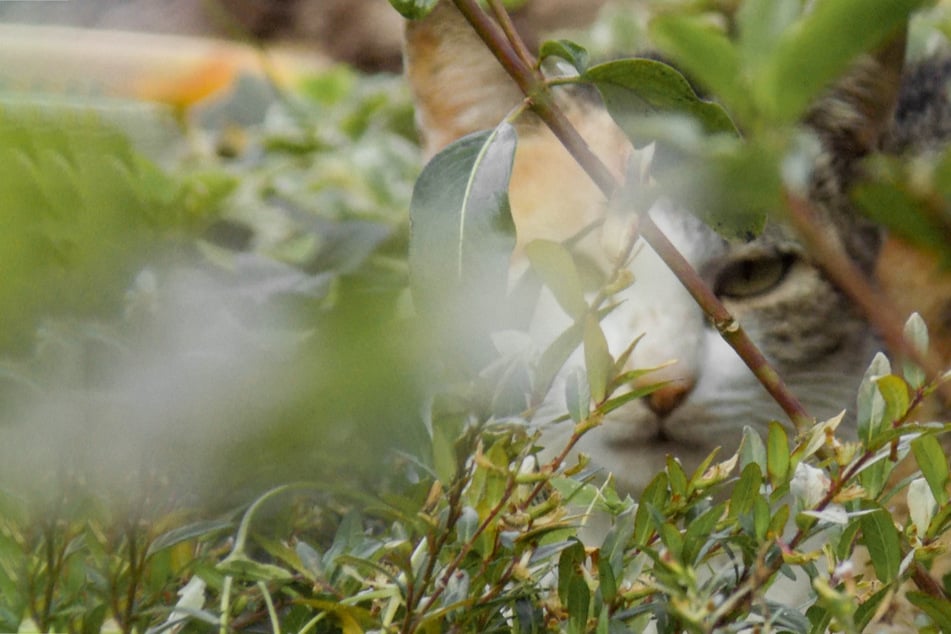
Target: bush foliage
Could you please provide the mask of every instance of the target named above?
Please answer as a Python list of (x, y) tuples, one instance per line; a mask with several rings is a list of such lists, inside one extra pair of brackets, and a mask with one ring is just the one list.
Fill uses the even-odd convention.
[[(621, 493), (571, 448), (612, 410), (646, 392), (617, 393), (633, 376), (608, 351), (599, 323), (611, 294), (626, 283), (620, 267), (592, 300), (566, 244), (530, 244), (531, 265), (575, 323), (536, 359), (498, 341), (497, 329), (513, 325), (505, 307), (508, 258), (514, 242), (506, 192), (516, 133), (509, 123), (454, 143), (420, 171), (406, 95), (398, 78), (360, 76), (336, 67), (275, 96), (250, 124), (230, 125), (227, 107), (209, 127), (191, 130), (176, 156), (143, 156), (92, 102), (78, 115), (67, 107), (3, 104), (0, 149), (10, 167), (0, 179), (5, 231), (0, 233), (0, 310), (4, 316), (0, 378), (0, 629), (12, 631), (336, 632), (539, 631), (589, 632), (860, 631), (888, 617), (925, 632), (951, 631), (951, 576), (940, 576), (951, 523), (946, 421), (918, 420), (919, 407), (943, 382), (910, 361), (875, 357), (856, 398), (858, 440), (845, 441), (836, 417), (796, 434), (777, 421), (763, 438), (749, 429), (735, 455), (712, 454), (692, 473), (671, 457), (637, 501)], [(573, 40), (547, 41), (540, 54), (570, 63), (578, 81), (594, 84), (635, 145), (656, 142), (684, 162), (712, 166), (722, 187), (704, 197), (704, 220), (727, 235), (748, 235), (783, 208), (783, 167), (803, 158), (799, 118), (815, 95), (854, 58), (911, 18), (912, 51), (925, 49), (951, 25), (949, 9), (912, 1), (824, 0), (808, 13), (799, 0), (748, 0), (739, 3), (657, 2), (635, 29), (707, 87), (717, 103), (698, 99), (677, 71), (658, 62), (626, 59), (600, 64)], [(892, 169), (873, 182), (879, 197), (902, 203), (877, 219), (947, 258), (951, 247), (928, 229), (947, 227), (947, 150), (919, 172)], [(568, 380), (563, 424), (573, 428), (566, 446), (541, 448), (531, 412), (543, 403), (570, 353), (582, 346), (586, 369)], [(912, 316), (904, 333), (919, 351), (930, 346), (924, 322)], [(616, 24), (608, 10), (590, 48), (611, 48)], [(409, 18), (423, 17), (433, 1), (393, 1)], [(644, 124), (645, 112), (693, 117), (698, 126), (661, 116)], [(936, 221), (923, 203), (939, 199), (945, 215)]]

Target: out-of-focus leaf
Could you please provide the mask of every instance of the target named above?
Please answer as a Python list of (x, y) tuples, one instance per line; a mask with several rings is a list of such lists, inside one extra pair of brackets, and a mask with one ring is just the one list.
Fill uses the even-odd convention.
[[(693, 18), (680, 15), (669, 14), (658, 17), (651, 24), (651, 36), (659, 48), (706, 88), (728, 105), (743, 103), (739, 97), (741, 61), (734, 46), (726, 35)], [(725, 123), (720, 114), (711, 111), (713, 122), (718, 125)], [(708, 131), (720, 131), (705, 126)]]
[(409, 260), (413, 293), (419, 311), (427, 322), (433, 324), (434, 335), (466, 364), (484, 365), (489, 333), (499, 322), (499, 308), (505, 296), (510, 255), (515, 244), (514, 229), (507, 192), (516, 143), (515, 129), (504, 122), (494, 130), (472, 134), (452, 144), (434, 157), (424, 169), (414, 188), (410, 211), (411, 233)]
[(390, 0), (390, 4), (405, 18), (414, 20), (423, 18), (429, 14), (435, 7), (438, 3), (438, 0)]
[(932, 209), (927, 201), (920, 200), (903, 186), (895, 183), (879, 181), (871, 181), (858, 185), (851, 195), (865, 215), (911, 243), (951, 258), (951, 218), (945, 217), (948, 213), (942, 209)]
[(200, 521), (173, 529), (155, 538), (149, 546), (147, 553), (148, 557), (182, 542), (197, 538), (210, 536), (234, 528), (234, 521), (227, 519)]
[(535, 240), (526, 245), (525, 252), (532, 266), (544, 283), (551, 291), (560, 305), (568, 315), (575, 319), (579, 318), (587, 308), (580, 276), (570, 251), (560, 243), (546, 240)]
[(779, 121), (790, 122), (800, 118), (817, 94), (846, 69), (848, 65), (858, 54), (867, 51), (903, 26), (912, 11), (927, 4), (927, 0), (897, 0), (871, 3), (866, 0), (838, 0), (817, 3), (794, 28), (787, 29), (784, 37), (765, 65), (754, 90), (762, 108)]
[(676, 69), (659, 61), (647, 59), (624, 59), (600, 64), (588, 69), (583, 78), (594, 83), (601, 93), (609, 112), (638, 148), (653, 140), (643, 138), (640, 119), (651, 114), (677, 114), (689, 117), (697, 121), (705, 132), (737, 134), (736, 128), (724, 109), (717, 104), (700, 99), (683, 76)]

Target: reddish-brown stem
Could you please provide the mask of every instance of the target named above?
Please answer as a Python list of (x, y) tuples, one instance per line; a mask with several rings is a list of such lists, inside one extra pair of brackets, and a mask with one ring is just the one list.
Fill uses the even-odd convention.
[[(862, 312), (882, 337), (890, 351), (911, 361), (923, 369), (931, 381), (940, 377), (944, 370), (938, 358), (932, 353), (918, 350), (905, 339), (903, 322), (887, 298), (867, 281), (862, 271), (850, 260), (834, 240), (820, 230), (816, 215), (809, 202), (798, 196), (787, 194), (787, 208), (793, 225), (819, 265), (834, 284), (845, 293)], [(946, 402), (951, 402), (951, 384), (941, 383), (937, 388)]]
[[(589, 147), (555, 102), (552, 94), (540, 73), (522, 61), (498, 25), (480, 8), (475, 0), (453, 0), (455, 5), (529, 99), (534, 112), (543, 120), (608, 199), (612, 198), (619, 184), (610, 170)], [(696, 272), (645, 214), (641, 221), (641, 234), (645, 240), (673, 271), (712, 321), (765, 388), (774, 398), (798, 430), (803, 430), (814, 420), (785, 385), (778, 374)], [(518, 40), (517, 34), (513, 32), (511, 36)]]

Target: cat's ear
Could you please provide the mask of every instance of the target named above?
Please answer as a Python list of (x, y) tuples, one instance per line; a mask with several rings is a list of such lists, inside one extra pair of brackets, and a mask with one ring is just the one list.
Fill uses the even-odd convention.
[(833, 153), (841, 160), (855, 159), (877, 150), (892, 121), (901, 86), (907, 36), (903, 28), (887, 40), (875, 51), (858, 59), (847, 74), (833, 85), (823, 97), (819, 99), (805, 118), (805, 122), (817, 132)]
[(430, 156), (454, 140), (469, 133), (496, 126), (523, 98), (520, 90), (451, 2), (442, 0), (425, 19), (407, 22), (405, 37), (404, 64), (416, 107), (417, 122), (423, 137), (424, 152)]

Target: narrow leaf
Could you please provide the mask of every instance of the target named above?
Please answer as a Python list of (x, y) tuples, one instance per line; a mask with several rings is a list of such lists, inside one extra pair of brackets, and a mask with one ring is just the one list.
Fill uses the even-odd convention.
[(888, 512), (880, 507), (873, 512), (860, 516), (859, 520), (861, 525), (864, 545), (868, 548), (870, 558), (878, 578), (883, 584), (888, 584), (895, 580), (898, 574), (901, 557), (900, 544), (898, 532)]
[(949, 469), (948, 458), (945, 454), (938, 440), (933, 435), (924, 435), (912, 441), (911, 447), (918, 465), (936, 500), (942, 505), (948, 502), (948, 495), (946, 488), (949, 478)]

